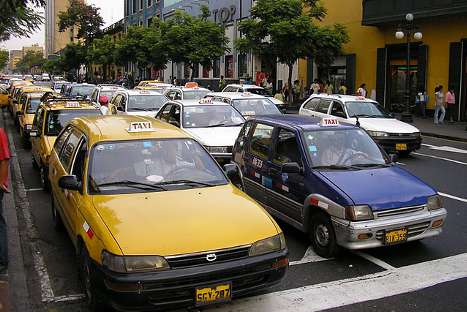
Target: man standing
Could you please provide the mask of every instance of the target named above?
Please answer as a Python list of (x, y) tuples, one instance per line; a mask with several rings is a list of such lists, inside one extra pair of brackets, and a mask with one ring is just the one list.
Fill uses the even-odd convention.
[(220, 92), (222, 92), (226, 85), (226, 82), (223, 75), (222, 74), (219, 81), (219, 85), (218, 87)]
[[(434, 120), (434, 124), (443, 124), (445, 116), (446, 110), (445, 112), (443, 86), (440, 85), (435, 88), (435, 107)], [(441, 116), (439, 116), (440, 111), (441, 112)]]
[(8, 186), (8, 173), (10, 154), (7, 136), (3, 128), (0, 128), (0, 274), (4, 274), (7, 272), (8, 264), (8, 251), (7, 247), (8, 242), (7, 237), (7, 229), (5, 220), (3, 214), (3, 199), (4, 193), (9, 193)]

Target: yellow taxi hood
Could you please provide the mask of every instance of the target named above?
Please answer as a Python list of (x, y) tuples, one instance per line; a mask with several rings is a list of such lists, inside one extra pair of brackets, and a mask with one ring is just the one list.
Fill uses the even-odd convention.
[(242, 192), (230, 185), (174, 191), (135, 194), (105, 195), (93, 196), (93, 204), (96, 209), (120, 247), (124, 255), (154, 255), (167, 256), (215, 250), (252, 244), (256, 241), (273, 236), (280, 233), (280, 229), (265, 210)]

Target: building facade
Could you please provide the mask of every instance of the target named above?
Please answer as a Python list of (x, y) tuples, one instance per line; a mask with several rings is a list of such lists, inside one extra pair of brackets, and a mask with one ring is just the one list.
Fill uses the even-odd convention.
[(10, 53), (9, 60), (8, 68), (10, 71), (14, 71), (16, 69), (16, 65), (20, 62), (23, 56), (23, 51), (21, 50), (10, 50), (9, 53)]
[(39, 44), (34, 44), (30, 46), (26, 46), (22, 48), (22, 52), (23, 56), (27, 54), (29, 52), (39, 53), (43, 55), (44, 55), (44, 49), (43, 47), (38, 45)]
[(72, 28), (63, 32), (59, 32), (58, 19), (58, 14), (61, 12), (66, 11), (69, 5), (69, 0), (46, 0), (45, 13), (45, 56), (47, 57), (52, 54), (54, 54), (63, 49), (68, 43), (73, 42), (74, 38), (74, 32)]

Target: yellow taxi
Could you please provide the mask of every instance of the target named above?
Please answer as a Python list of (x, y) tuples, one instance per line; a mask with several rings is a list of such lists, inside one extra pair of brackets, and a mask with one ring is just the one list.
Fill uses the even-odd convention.
[(84, 115), (101, 115), (100, 109), (88, 101), (80, 100), (69, 100), (61, 98), (53, 98), (41, 103), (37, 109), (34, 118), (32, 128), (29, 133), (31, 143), (32, 159), (33, 166), (40, 170), (42, 186), (46, 191), (49, 187), (48, 174), (48, 162), (51, 151), (57, 137), (60, 132), (71, 119), (77, 117)]
[(173, 86), (172, 84), (165, 83), (158, 80), (144, 80), (146, 81), (142, 81), (133, 89), (140, 90), (149, 90), (158, 91), (162, 93)]
[(35, 86), (23, 86), (18, 88), (18, 89), (15, 93), (12, 109), (13, 117), (15, 118), (15, 122), (18, 126), (19, 120), (19, 116), (24, 104), (27, 99), (28, 94), (33, 93), (40, 93), (44, 94), (47, 92), (53, 92), (53, 90), (49, 88), (45, 87)]
[(149, 117), (118, 115), (119, 116), (83, 117), (72, 120), (59, 136), (51, 153), (49, 175), (52, 197), (52, 215), (56, 228), (65, 227), (76, 249), (78, 257), (81, 277), (89, 305), (95, 311), (104, 311), (106, 305), (120, 311), (162, 310), (222, 303), (250, 292), (259, 290), (279, 282), (288, 268), (288, 253), (282, 231), (266, 211), (229, 181), (239, 179), (239, 172), (233, 164), (227, 165), (225, 174), (203, 146), (182, 130)]
[(28, 81), (20, 80), (16, 80), (18, 81), (12, 81), (10, 85), (9, 92), (9, 108), (11, 113), (14, 102), (14, 98), (16, 94), (17, 94), (19, 90), (18, 89), (24, 86), (31, 86), (33, 85), (32, 82)]
[(0, 88), (0, 108), (3, 108), (8, 106), (9, 104), (9, 94), (7, 90), (1, 87)]
[(45, 92), (38, 92), (36, 93), (28, 93), (24, 95), (25, 98), (21, 100), (23, 104), (19, 113), (18, 111), (19, 127), (20, 135), (26, 142), (29, 138), (29, 132), (32, 130), (35, 113), (41, 102), (41, 98), (44, 96)]

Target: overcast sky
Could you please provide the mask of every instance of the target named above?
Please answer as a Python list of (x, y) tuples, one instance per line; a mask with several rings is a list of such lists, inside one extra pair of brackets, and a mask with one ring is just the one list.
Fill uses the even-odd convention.
[[(101, 8), (100, 13), (104, 20), (106, 26), (110, 25), (124, 17), (124, 0), (85, 0), (89, 4), (93, 4), (98, 7)], [(32, 34), (30, 38), (13, 38), (8, 41), (0, 43), (0, 47), (10, 50), (13, 49), (20, 49), (24, 46), (27, 46), (38, 43), (40, 46), (44, 46), (44, 26), (42, 25), (39, 31), (33, 34)]]

